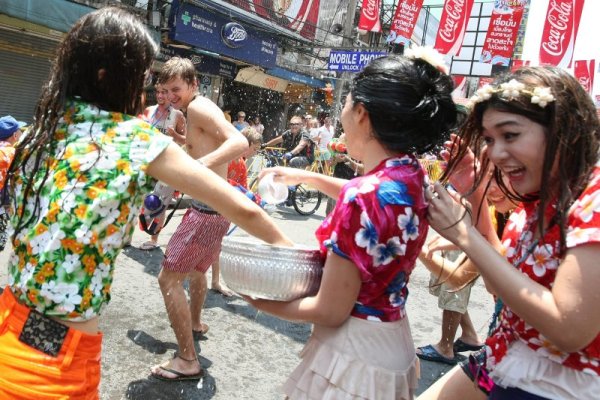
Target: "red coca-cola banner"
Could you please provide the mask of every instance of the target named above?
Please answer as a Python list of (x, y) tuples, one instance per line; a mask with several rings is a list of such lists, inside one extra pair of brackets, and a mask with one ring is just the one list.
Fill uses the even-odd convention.
[(468, 21), (470, 16), (474, 0), (445, 0), (443, 11), (441, 17), (434, 47), (441, 53), (455, 55), (459, 53)]
[(360, 18), (359, 20), (358, 27), (359, 32), (365, 33), (368, 32), (376, 32), (380, 33), (382, 30), (380, 20), (381, 0), (363, 0)]
[(388, 38), (388, 42), (399, 43), (406, 43), (410, 42), (416, 22), (423, 4), (423, 0), (400, 0), (397, 7), (390, 29), (390, 35)]
[(530, 61), (526, 60), (523, 60), (513, 59), (511, 65), (511, 72), (513, 72), (522, 67), (522, 66), (526, 66), (530, 65)]
[(595, 70), (595, 60), (578, 60), (574, 62), (574, 75), (576, 78), (588, 93), (592, 94), (594, 80)]
[(495, 65), (508, 66), (512, 57), (516, 39), (527, 0), (517, 0), (509, 2), (496, 1), (492, 14), (481, 55), (481, 62)]
[(584, 0), (550, 0), (547, 12), (541, 41), (539, 57), (540, 64), (547, 64), (567, 68), (571, 66), (572, 57), (584, 3)]

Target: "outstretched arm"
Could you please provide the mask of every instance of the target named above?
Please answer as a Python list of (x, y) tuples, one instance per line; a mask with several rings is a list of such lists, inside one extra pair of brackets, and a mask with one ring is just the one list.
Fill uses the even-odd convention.
[(258, 206), (216, 174), (206, 167), (201, 165), (184, 152), (180, 147), (171, 143), (157, 158), (150, 163), (147, 169), (148, 174), (176, 189), (186, 193), (194, 198), (207, 204), (216, 210), (229, 220), (242, 228), (252, 235), (272, 244), (288, 246), (293, 245), (292, 241), (287, 238), (268, 215)]
[(283, 183), (287, 185), (296, 185), (301, 183), (305, 183), (315, 188), (330, 197), (337, 198), (343, 185), (349, 181), (346, 180), (332, 177), (317, 173), (296, 168), (276, 167), (262, 170), (259, 175), (261, 179), (265, 174), (274, 173), (274, 181)]

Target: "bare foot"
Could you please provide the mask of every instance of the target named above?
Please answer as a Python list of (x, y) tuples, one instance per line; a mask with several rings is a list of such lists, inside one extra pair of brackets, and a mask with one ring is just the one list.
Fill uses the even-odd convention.
[(221, 283), (215, 283), (211, 284), (211, 289), (221, 294), (226, 297), (230, 297), (233, 296), (233, 292), (232, 292), (219, 284)]
[[(177, 380), (183, 377), (193, 377), (201, 373), (202, 369), (197, 359), (195, 360), (184, 360), (178, 356), (162, 364), (156, 365), (151, 368), (151, 372), (155, 377), (160, 378)], [(169, 371), (169, 369), (178, 372), (179, 376)]]

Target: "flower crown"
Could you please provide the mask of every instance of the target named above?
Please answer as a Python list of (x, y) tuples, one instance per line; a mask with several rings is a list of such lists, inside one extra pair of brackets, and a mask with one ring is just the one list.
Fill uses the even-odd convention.
[(404, 53), (403, 55), (407, 58), (413, 60), (420, 59), (428, 63), (441, 72), (448, 74), (448, 67), (445, 62), (444, 56), (431, 46), (426, 46), (422, 47), (413, 45), (412, 47), (405, 49)]
[(498, 94), (500, 98), (507, 101), (511, 101), (516, 99), (522, 95), (530, 96), (532, 104), (537, 104), (540, 108), (545, 108), (548, 103), (555, 101), (555, 99), (549, 87), (541, 87), (527, 88), (526, 85), (512, 78), (510, 81), (501, 84), (495, 87), (488, 84), (478, 89), (474, 95), (469, 100), (468, 107), (473, 108), (478, 103), (489, 100), (494, 94)]

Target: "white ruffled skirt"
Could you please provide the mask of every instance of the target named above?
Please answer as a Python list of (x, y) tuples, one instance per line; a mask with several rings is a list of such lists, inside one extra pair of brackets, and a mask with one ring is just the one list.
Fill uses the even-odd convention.
[(282, 388), (284, 393), (292, 400), (317, 399), (321, 400), (360, 399), (385, 399), (408, 400), (413, 399), (419, 377), (419, 362), (417, 357), (407, 318), (393, 322), (376, 322), (351, 317), (339, 328), (331, 328), (315, 325), (311, 336), (301, 353), (302, 362), (292, 373)]

